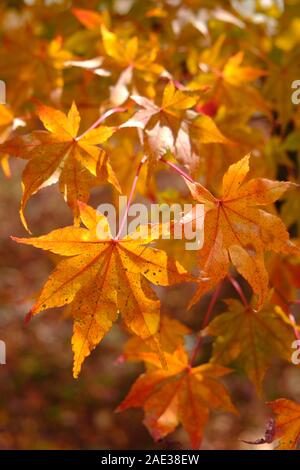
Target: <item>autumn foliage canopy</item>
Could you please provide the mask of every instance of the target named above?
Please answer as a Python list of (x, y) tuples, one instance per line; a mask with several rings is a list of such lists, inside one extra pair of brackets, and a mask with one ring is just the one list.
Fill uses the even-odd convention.
[[(87, 358), (113, 327), (125, 330), (129, 341), (119, 351), (119, 366), (125, 361), (141, 361), (145, 367), (116, 411), (137, 407), (144, 409), (144, 423), (155, 441), (163, 439), (182, 425), (194, 449), (199, 449), (212, 413), (231, 413), (239, 419), (239, 408), (230, 392), (230, 377), (237, 376), (252, 386), (270, 414), (271, 428), (256, 444), (275, 441), (279, 449), (295, 449), (300, 437), (300, 403), (265, 391), (264, 381), (276, 362), (296, 369), (293, 342), (300, 339), (300, 327), (297, 323), (297, 290), (300, 286), (299, 194), (300, 106), (292, 102), (292, 83), (300, 77), (299, 1), (253, 3), (253, 12), (240, 5), (244, 2), (183, 0), (165, 2), (132, 0), (121, 7), (122, 2), (75, 1), (45, 2), (18, 2), (18, 34), (9, 25), (11, 10), (1, 2), (0, 78), (6, 83), (6, 104), (0, 105), (0, 154), (3, 173), (9, 178), (12, 158), (25, 159), (19, 215), (25, 230), (21, 238), (11, 233), (13, 240), (51, 253), (57, 264), (47, 279), (41, 279), (41, 288), (29, 312), (23, 312), (33, 329), (35, 315), (60, 307), (66, 321), (73, 320), (73, 377), (80, 380)], [(121, 224), (125, 223), (132, 202), (204, 205), (204, 244), (198, 250), (186, 250), (184, 240), (174, 240), (174, 220), (167, 229), (162, 222), (150, 236), (137, 237), (141, 227), (123, 237), (120, 225), (117, 235), (111, 234), (106, 214), (97, 211), (97, 203), (110, 202), (119, 212), (119, 195), (128, 196), (128, 206)], [(68, 205), (73, 221), (46, 234), (32, 233), (29, 202), (48, 186), (61, 193), (61, 203)], [(181, 314), (174, 315), (166, 300), (177, 289), (187, 302)], [(107, 201), (91, 199), (94, 189), (106, 188)], [(187, 223), (183, 218), (180, 224), (195, 223), (193, 208)]]

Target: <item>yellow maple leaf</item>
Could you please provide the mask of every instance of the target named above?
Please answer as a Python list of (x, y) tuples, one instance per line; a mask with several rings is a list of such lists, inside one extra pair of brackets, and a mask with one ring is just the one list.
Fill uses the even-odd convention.
[[(17, 242), (31, 245), (67, 257), (59, 263), (48, 279), (30, 312), (31, 316), (49, 308), (68, 305), (74, 319), (74, 331), (72, 341), (74, 356), (74, 377), (78, 376), (84, 360), (102, 339), (117, 319), (119, 311), (127, 327), (135, 334), (143, 339), (155, 336), (159, 327), (160, 305), (153, 291), (144, 279), (158, 285), (169, 285), (189, 279), (185, 270), (178, 262), (170, 260), (164, 252), (145, 246), (153, 240), (151, 235), (146, 239), (134, 239), (133, 235), (120, 240), (111, 237), (107, 219), (83, 203), (79, 203), (81, 221), (87, 228), (75, 227), (67, 227), (55, 230), (44, 236), (26, 239), (14, 238)], [(97, 234), (100, 229), (101, 235), (100, 239)]]
[(0, 146), (0, 150), (11, 155), (29, 160), (23, 174), (22, 182), (23, 186), (23, 194), (20, 212), (24, 226), (28, 229), (24, 214), (25, 207), (30, 197), (42, 187), (52, 184), (58, 180), (60, 189), (73, 213), (77, 224), (79, 220), (78, 199), (85, 202), (88, 200), (90, 188), (104, 181), (110, 182), (116, 189), (120, 190), (119, 184), (105, 152), (98, 145), (106, 141), (115, 131), (114, 127), (101, 126), (90, 130), (79, 136), (80, 116), (75, 103), (73, 103), (67, 115), (59, 110), (39, 104), (37, 108), (37, 112), (47, 131), (35, 131), (28, 135), (14, 137)]

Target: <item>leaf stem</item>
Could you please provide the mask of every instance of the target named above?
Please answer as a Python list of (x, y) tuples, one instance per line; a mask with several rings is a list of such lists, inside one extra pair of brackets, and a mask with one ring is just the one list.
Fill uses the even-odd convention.
[[(212, 312), (220, 293), (220, 292), (222, 288), (223, 282), (222, 280), (216, 288), (211, 298), (205, 315), (201, 326), (201, 330), (202, 330), (206, 327), (209, 322)], [(190, 357), (189, 365), (191, 368), (193, 364), (201, 347), (203, 339), (203, 336), (199, 336)]]
[(196, 182), (190, 176), (178, 167), (178, 166), (171, 162), (164, 159), (161, 156), (160, 161), (164, 163), (170, 167), (176, 172), (182, 176), (184, 178), (190, 182), (194, 184)]
[(112, 115), (118, 112), (123, 112), (127, 110), (127, 108), (123, 107), (118, 107), (108, 110), (97, 119), (87, 130), (83, 132), (80, 136), (76, 137), (76, 140), (79, 140), (85, 135), (92, 130), (96, 128), (106, 119)]
[(290, 322), (291, 322), (295, 337), (298, 340), (300, 340), (300, 333), (297, 327), (297, 323), (296, 322), (295, 317), (291, 311), (289, 309), (288, 314), (288, 315)]
[(147, 159), (146, 155), (141, 160), (137, 168), (135, 176), (132, 185), (129, 197), (125, 211), (121, 221), (118, 233), (115, 239), (116, 240), (118, 240), (121, 235), (123, 229), (127, 218), (129, 209), (133, 198), (136, 187), (142, 166), (143, 166)]
[(236, 291), (239, 295), (241, 299), (243, 304), (244, 304), (245, 308), (249, 308), (249, 304), (241, 287), (237, 280), (235, 279), (230, 275), (228, 275), (228, 279)]

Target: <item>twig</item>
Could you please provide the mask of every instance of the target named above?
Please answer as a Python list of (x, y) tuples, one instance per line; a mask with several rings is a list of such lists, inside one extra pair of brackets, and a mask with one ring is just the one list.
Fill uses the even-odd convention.
[(286, 305), (287, 305), (288, 309), (288, 313), (287, 313), (293, 329), (295, 338), (298, 340), (300, 340), (300, 333), (297, 327), (296, 319), (290, 309), (292, 305), (297, 304), (299, 304), (300, 302), (299, 300), (291, 301), (287, 300), (285, 296), (274, 286), (274, 289), (277, 294)]
[(121, 221), (118, 233), (115, 239), (116, 240), (118, 240), (121, 235), (123, 229), (127, 218), (129, 209), (133, 198), (140, 172), (143, 165), (146, 161), (147, 159), (145, 155), (140, 162), (136, 171), (136, 172), (131, 189), (130, 193), (125, 212)]
[[(201, 330), (205, 328), (209, 322), (212, 312), (220, 293), (223, 284), (222, 280), (216, 288), (212, 296), (210, 301), (205, 315), (201, 326)], [(199, 337), (195, 345), (190, 358), (189, 365), (191, 368), (196, 358), (202, 344), (203, 338), (203, 336), (199, 336)]]
[(166, 164), (170, 167), (176, 172), (182, 176), (184, 178), (190, 182), (194, 184), (195, 182), (190, 176), (178, 167), (178, 166), (171, 162), (164, 159), (161, 156), (160, 161)]
[(291, 322), (295, 337), (298, 340), (300, 340), (300, 333), (297, 327), (297, 324), (294, 316), (292, 312), (289, 309), (288, 315), (290, 322)]
[(242, 290), (240, 285), (236, 279), (235, 279), (230, 275), (228, 275), (228, 279), (236, 291), (239, 295), (245, 307), (245, 308), (249, 308), (249, 304)]
[(118, 112), (123, 112), (127, 110), (127, 108), (123, 107), (117, 107), (107, 111), (96, 120), (87, 130), (83, 132), (80, 136), (76, 137), (76, 140), (79, 140), (85, 135), (92, 130), (96, 128), (106, 119), (110, 116)]

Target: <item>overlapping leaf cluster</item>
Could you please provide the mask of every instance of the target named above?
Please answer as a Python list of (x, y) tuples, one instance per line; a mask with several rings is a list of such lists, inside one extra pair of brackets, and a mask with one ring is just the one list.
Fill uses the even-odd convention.
[[(0, 105), (0, 147), (2, 168), (6, 176), (10, 175), (9, 158), (16, 157), (27, 161), (23, 174), (20, 214), (24, 227), (30, 231), (30, 208), (24, 212), (31, 197), (47, 186), (57, 183), (63, 197), (73, 214), (74, 224), (35, 238), (15, 238), (16, 242), (26, 243), (63, 257), (48, 278), (27, 318), (47, 309), (65, 306), (74, 323), (72, 343), (74, 355), (74, 378), (78, 376), (85, 359), (109, 331), (119, 315), (132, 337), (121, 356), (128, 360), (144, 361), (146, 370), (137, 380), (119, 408), (142, 407), (145, 412), (145, 423), (155, 440), (172, 433), (180, 422), (189, 435), (193, 448), (199, 448), (211, 410), (238, 414), (222, 381), (223, 375), (241, 373), (251, 381), (262, 399), (266, 372), (278, 361), (291, 362), (293, 340), (300, 338), (292, 306), (297, 302), (300, 269), (299, 230), (299, 188), (300, 106), (293, 105), (291, 83), (300, 78), (299, 1), (252, 2), (185, 0), (111, 2), (75, 1), (48, 2), (37, 1), (1, 5), (0, 77), (7, 85), (7, 105)], [(110, 184), (114, 201), (121, 194), (138, 194), (150, 202), (188, 202), (205, 204), (204, 246), (197, 251), (184, 252), (183, 246), (169, 241), (166, 254), (157, 240), (162, 228), (140, 241), (133, 232), (124, 238), (111, 235), (106, 217), (88, 205), (91, 188)], [(184, 313), (178, 321), (160, 313), (160, 302), (153, 286), (168, 286), (192, 281), (196, 291), (189, 301), (195, 315), (204, 316), (201, 331), (192, 332), (185, 325)], [(280, 437), (280, 448), (296, 448), (300, 432), (299, 405), (287, 400), (279, 400), (269, 404), (277, 416), (275, 438)], [(221, 289), (227, 283), (232, 284), (240, 298), (225, 299)], [(208, 336), (213, 346), (208, 362), (201, 353), (204, 339)], [(215, 302), (224, 299), (224, 311), (211, 320)], [(239, 276), (247, 282), (252, 293), (246, 299), (238, 281)], [(207, 294), (211, 300), (207, 312), (202, 312), (202, 301)], [(192, 352), (186, 345), (186, 337), (193, 340)], [(162, 177), (166, 182), (164, 191), (159, 181)], [(287, 427), (288, 419), (293, 421), (292, 429)], [(187, 184), (179, 185), (179, 175)], [(178, 174), (178, 181), (171, 175), (172, 171)]]

